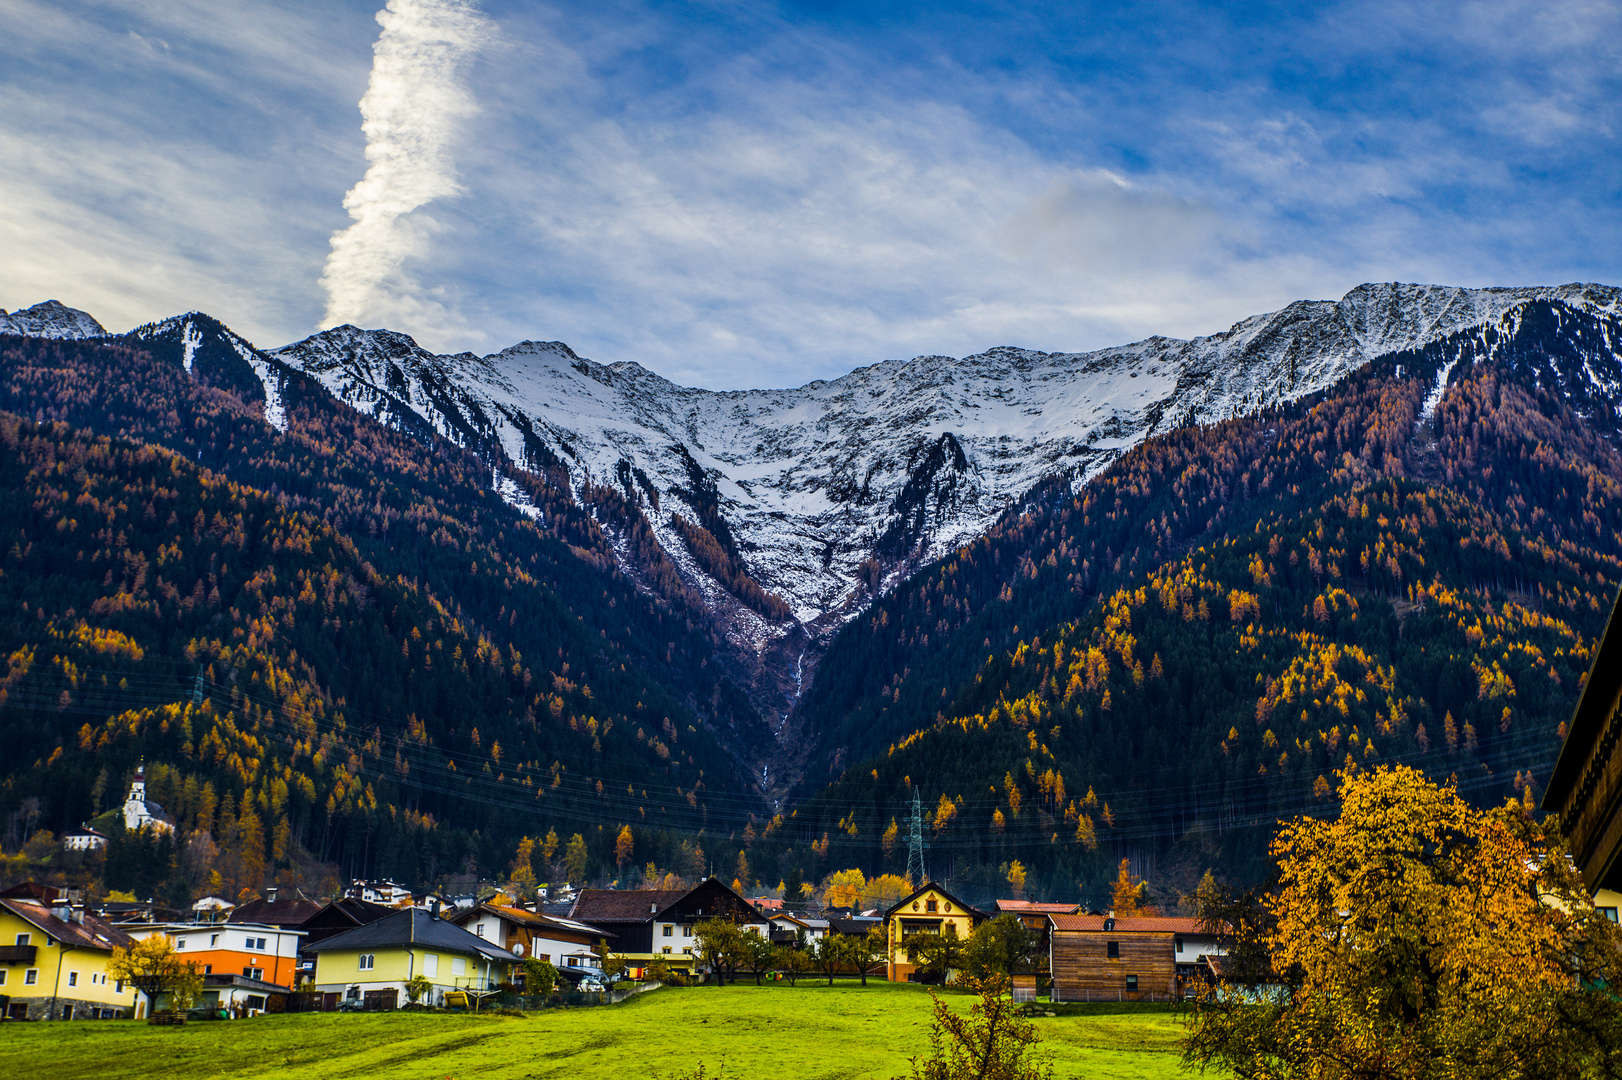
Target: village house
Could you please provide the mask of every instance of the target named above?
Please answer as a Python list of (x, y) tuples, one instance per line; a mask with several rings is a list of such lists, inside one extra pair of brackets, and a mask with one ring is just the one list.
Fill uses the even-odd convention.
[(124, 928), (132, 937), (144, 939), (160, 933), (170, 937), (175, 955), (196, 965), (204, 976), (222, 976), (216, 985), (223, 987), (228, 984), (224, 977), (236, 976), (275, 987), (277, 992), (285, 993), (295, 987), (303, 932), (270, 924), (230, 921), (214, 922), (133, 924)]
[(104, 834), (88, 826), (88, 824), (76, 829), (69, 830), (63, 834), (61, 840), (64, 850), (68, 851), (83, 852), (105, 850), (109, 838)]
[(776, 910), (763, 912), (768, 918), (770, 940), (777, 945), (797, 946), (803, 943), (809, 947), (830, 932), (829, 920)]
[(0, 1000), (4, 1000), (6, 1020), (51, 1020), (127, 1018), (144, 1016), (145, 1006), (141, 993), (110, 976), (106, 966), (114, 947), (130, 947), (133, 939), (95, 914), (87, 914), (77, 901), (53, 900), (46, 902), (0, 897)]
[(321, 1008), (330, 1012), (342, 1001), (356, 1002), (368, 1011), (394, 1010), (409, 1003), (408, 982), (421, 975), (430, 986), (421, 1003), (439, 1006), (445, 993), (455, 990), (484, 995), (496, 991), (500, 983), (509, 982), (520, 959), (516, 954), (474, 934), (429, 911), (414, 907), (403, 909), (378, 920), (332, 936), (306, 948), (316, 959), (312, 989), (321, 994)]
[(510, 906), (486, 902), (448, 915), (450, 920), (480, 938), (501, 946), (522, 958), (530, 957), (551, 964), (565, 978), (575, 983), (588, 974), (601, 977), (601, 967), (593, 947), (604, 940), (613, 945), (614, 933), (572, 919), (547, 915)]
[(1050, 914), (1049, 957), (1053, 1001), (1126, 1000), (1169, 1000), (1183, 996), (1209, 969), (1204, 958), (1222, 955), (1219, 940), (1201, 930), (1199, 920), (1187, 917)]
[(714, 876), (689, 890), (581, 890), (570, 912), (570, 918), (614, 933), (616, 950), (634, 970), (644, 968), (657, 959), (673, 969), (692, 973), (695, 964), (696, 928), (705, 919), (726, 918), (755, 933), (768, 934), (768, 919), (736, 891)]
[(887, 945), (887, 980), (892, 981), (911, 981), (920, 966), (905, 944), (908, 938), (922, 934), (936, 934), (966, 939), (986, 916), (958, 899), (940, 885), (930, 881), (886, 910), (883, 916)]

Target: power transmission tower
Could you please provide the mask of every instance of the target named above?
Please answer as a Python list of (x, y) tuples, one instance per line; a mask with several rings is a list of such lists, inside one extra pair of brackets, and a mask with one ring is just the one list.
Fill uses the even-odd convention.
[(192, 699), (194, 705), (201, 705), (204, 699), (204, 668), (200, 665), (195, 681)]
[(928, 880), (924, 857), (927, 846), (923, 836), (923, 814), (918, 792), (914, 789), (912, 813), (908, 820), (908, 841), (909, 849), (907, 875), (910, 883), (915, 887), (921, 886)]

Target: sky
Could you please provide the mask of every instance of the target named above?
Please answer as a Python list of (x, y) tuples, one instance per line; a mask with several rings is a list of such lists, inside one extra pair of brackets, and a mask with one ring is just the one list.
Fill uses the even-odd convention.
[(326, 0), (280, 4), (219, 0), (0, 0), (0, 307), (16, 309), (50, 297), (89, 311), (114, 331), (194, 309), (210, 313), (263, 347), (279, 346), (340, 322), (405, 331), (433, 350), (491, 352), (523, 339), (560, 340), (599, 362), (635, 361), (681, 383), (717, 388), (792, 386), (890, 358), (968, 354), (1001, 344), (1061, 351), (1212, 332), (1294, 300), (1336, 298), (1365, 280), (1484, 286), (1622, 280), (1622, 2), (1154, 4), (1024, 3), (521, 3), (504, 0)]

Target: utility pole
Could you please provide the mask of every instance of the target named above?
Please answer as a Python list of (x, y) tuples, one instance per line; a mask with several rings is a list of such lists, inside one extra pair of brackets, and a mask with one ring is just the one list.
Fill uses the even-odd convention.
[(923, 814), (918, 792), (914, 789), (912, 812), (908, 820), (908, 841), (909, 849), (907, 875), (910, 883), (913, 887), (920, 887), (928, 880), (924, 857), (927, 846), (923, 837)]

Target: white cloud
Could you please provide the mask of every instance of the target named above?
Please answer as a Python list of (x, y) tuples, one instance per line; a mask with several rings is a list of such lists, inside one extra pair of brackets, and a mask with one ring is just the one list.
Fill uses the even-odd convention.
[(458, 129), (477, 109), (461, 75), (469, 57), (490, 37), (491, 25), (467, 0), (390, 0), (376, 18), (383, 29), (375, 45), (371, 80), (360, 103), (369, 169), (345, 197), (343, 205), (355, 223), (334, 235), (322, 282), (328, 296), (324, 324), (402, 322), (439, 334), (459, 326), (459, 319), (409, 272), (406, 260), (424, 251), (435, 224), (430, 216), (414, 213), (428, 204), (461, 192), (449, 151)]

